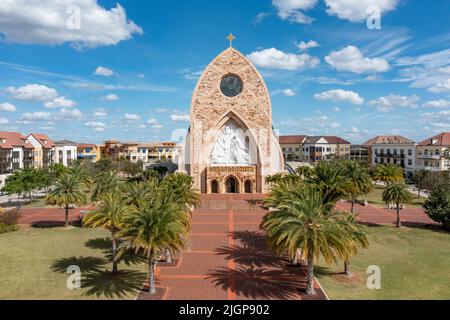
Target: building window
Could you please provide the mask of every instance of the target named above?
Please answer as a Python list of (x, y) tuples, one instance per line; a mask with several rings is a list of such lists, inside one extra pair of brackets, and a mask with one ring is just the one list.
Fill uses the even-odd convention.
[(249, 180), (248, 179), (245, 183), (245, 193), (249, 194), (252, 193), (253, 193), (252, 182)]
[(412, 166), (412, 161), (410, 158), (408, 161), (408, 165), (411, 166)]
[(211, 182), (211, 193), (216, 194), (220, 193), (219, 192), (219, 189), (218, 182), (215, 180)]

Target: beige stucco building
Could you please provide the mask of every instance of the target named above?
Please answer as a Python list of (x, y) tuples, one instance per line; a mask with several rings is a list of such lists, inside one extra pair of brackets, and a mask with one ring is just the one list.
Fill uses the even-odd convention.
[(277, 138), (272, 127), (272, 109), (270, 96), (264, 80), (256, 68), (245, 56), (235, 49), (231, 47), (216, 57), (206, 69), (199, 79), (192, 98), (190, 128), (185, 143), (181, 148), (179, 160), (179, 170), (188, 173), (194, 178), (195, 188), (203, 193), (264, 193), (268, 191), (268, 187), (265, 183), (265, 178), (276, 173), (284, 172), (284, 164), (283, 155)]

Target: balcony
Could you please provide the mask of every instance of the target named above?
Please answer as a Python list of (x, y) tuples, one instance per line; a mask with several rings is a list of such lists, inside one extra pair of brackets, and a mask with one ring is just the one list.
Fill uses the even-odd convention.
[(398, 154), (382, 153), (375, 153), (376, 157), (383, 158), (388, 158), (401, 159), (405, 159), (406, 157), (406, 155), (404, 154)]
[(418, 158), (421, 159), (439, 160), (441, 160), (441, 155), (437, 155), (423, 154), (424, 155), (419, 155)]

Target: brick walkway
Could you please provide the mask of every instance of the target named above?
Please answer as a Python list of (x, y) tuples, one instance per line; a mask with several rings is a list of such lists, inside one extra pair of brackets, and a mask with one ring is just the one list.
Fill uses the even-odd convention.
[[(397, 215), (396, 210), (392, 210), (385, 208), (378, 208), (370, 205), (366, 207), (361, 205), (356, 205), (355, 212), (358, 214), (358, 218), (361, 222), (375, 224), (395, 224)], [(427, 216), (423, 209), (413, 208), (408, 208), (401, 211), (401, 217), (402, 221), (405, 225), (430, 224), (437, 224)], [(351, 203), (345, 202), (341, 202), (337, 204), (337, 208), (343, 210), (350, 212), (351, 208)]]
[[(64, 224), (65, 218), (65, 213), (64, 209), (58, 208), (38, 208), (34, 209), (22, 208), (21, 211), (21, 217), (19, 220), (19, 225), (30, 225), (36, 227), (46, 227), (59, 226)], [(76, 222), (77, 217), (80, 212), (93, 209), (93, 207), (88, 207), (84, 208), (80, 208), (69, 210), (69, 220), (72, 224), (75, 220)]]
[[(158, 286), (166, 289), (162, 299), (169, 300), (291, 300), (312, 299), (302, 294), (302, 290), (305, 286), (305, 270), (290, 266), (288, 261), (276, 257), (272, 251), (267, 248), (265, 235), (259, 231), (259, 224), (266, 211), (255, 208), (245, 200), (234, 200), (230, 202), (226, 200), (217, 198), (208, 206), (228, 206), (227, 210), (215, 209), (201, 209), (194, 212), (190, 248), (184, 252), (177, 266), (173, 267), (158, 267), (156, 271)], [(325, 295), (316, 283), (318, 294), (314, 299), (326, 299)], [(234, 209), (237, 207), (246, 209)]]

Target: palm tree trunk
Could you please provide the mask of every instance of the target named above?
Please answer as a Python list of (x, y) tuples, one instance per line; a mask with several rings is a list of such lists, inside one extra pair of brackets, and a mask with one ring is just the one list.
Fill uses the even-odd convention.
[(354, 214), (355, 209), (355, 205), (356, 201), (355, 199), (352, 199), (351, 209), (351, 213)]
[(307, 284), (306, 293), (308, 296), (312, 296), (316, 294), (314, 287), (314, 265), (313, 267), (314, 259), (314, 254), (312, 250), (310, 249), (308, 253), (307, 264)]
[(155, 268), (154, 254), (152, 250), (150, 250), (148, 254), (148, 258), (149, 278), (149, 293), (152, 295), (156, 294), (155, 278), (154, 274)]
[(350, 267), (350, 263), (349, 261), (345, 261), (344, 264), (344, 273), (349, 276), (350, 274), (350, 270), (349, 265)]
[(421, 194), (421, 190), (419, 187), (418, 192), (418, 197), (419, 199)]
[(29, 192), (29, 196), (30, 204), (33, 202), (32, 197), (32, 192)]
[(401, 205), (397, 204), (397, 209), (396, 207), (397, 213), (397, 222), (396, 224), (397, 228), (401, 228), (402, 225), (400, 215), (400, 206)]
[(171, 253), (169, 249), (165, 249), (166, 263), (171, 264), (173, 261)]
[(69, 226), (69, 206), (66, 205), (65, 208), (65, 228), (68, 228)]
[(116, 259), (117, 255), (117, 240), (115, 236), (115, 233), (112, 233), (112, 274), (117, 274), (119, 273)]

